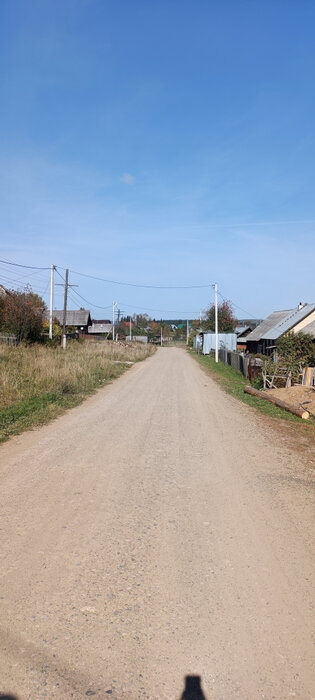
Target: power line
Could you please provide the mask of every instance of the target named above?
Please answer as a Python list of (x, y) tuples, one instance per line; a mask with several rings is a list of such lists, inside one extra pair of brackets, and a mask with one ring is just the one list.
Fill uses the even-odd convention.
[(31, 266), (15, 263), (4, 259), (0, 259), (0, 262), (13, 266), (27, 269), (42, 270), (48, 270), (51, 268), (49, 267), (45, 267)]
[(153, 309), (148, 307), (138, 306), (127, 304), (126, 304), (122, 301), (120, 302), (122, 306), (126, 306), (128, 308), (141, 309), (144, 311), (160, 312), (164, 313), (181, 314), (195, 314), (199, 315), (200, 311), (200, 310), (196, 311), (196, 310), (192, 311), (190, 310), (182, 311), (184, 310), (179, 311), (160, 309)]
[[(1, 273), (0, 278), (0, 279), (4, 281), (8, 284), (15, 283), (15, 287), (17, 282), (18, 283), (22, 280), (18, 280), (7, 277)], [(46, 285), (46, 289), (41, 288), (36, 286), (35, 288), (33, 285), (29, 285), (30, 288), (32, 292), (37, 293), (45, 294), (47, 290), (47, 286)], [(25, 288), (24, 286), (24, 290), (25, 292)]]
[(241, 307), (237, 306), (235, 303), (230, 300), (226, 299), (219, 291), (218, 293), (222, 300), (226, 302), (230, 302), (234, 308), (238, 309), (242, 311), (247, 315), (249, 319), (256, 319), (256, 316), (252, 315), (252, 314), (245, 310)]
[[(31, 272), (21, 276), (20, 278), (16, 280), (17, 279), (12, 278), (12, 281), (21, 281), (27, 278), (31, 277), (40, 273), (40, 270), (32, 272)], [(5, 271), (7, 275), (8, 274), (17, 274), (17, 271), (9, 269), (2, 264), (0, 264), (0, 269)], [(42, 282), (46, 282), (47, 277), (45, 278), (39, 278), (38, 275), (36, 279), (42, 281)]]
[[(164, 290), (173, 289), (195, 289), (210, 288), (213, 284), (191, 285), (183, 285), (179, 286), (167, 285), (148, 285), (125, 282), (100, 277), (76, 271), (69, 269), (69, 272), (86, 278), (93, 279), (97, 281), (101, 281), (106, 283), (132, 287), (138, 288), (153, 289), (166, 289)], [(0, 259), (2, 263), (13, 266), (27, 269), (42, 270), (50, 270), (50, 267), (45, 267), (31, 266), (15, 263), (4, 259)], [(66, 269), (59, 266), (55, 266), (55, 270), (58, 271), (58, 267), (62, 270)]]
[[(73, 274), (90, 279), (107, 283), (137, 288), (150, 289), (163, 289), (167, 290), (172, 289), (176, 290), (187, 289), (196, 289), (211, 288), (212, 284), (200, 285), (173, 286), (155, 285), (147, 285), (124, 282), (104, 278), (87, 274), (72, 270), (68, 270)], [(199, 311), (179, 311), (160, 309), (155, 309), (147, 307), (130, 305), (123, 302), (120, 303), (129, 308), (140, 309), (144, 311), (149, 311), (162, 313), (185, 314), (199, 314)], [(0, 263), (7, 265), (40, 271), (41, 270), (49, 270), (49, 267), (38, 267), (19, 264), (5, 259), (0, 259)], [(93, 303), (74, 289), (71, 291), (83, 301), (91, 306), (103, 310), (111, 309), (111, 305), (103, 307), (103, 306)], [(55, 266), (55, 270), (64, 283), (65, 279), (59, 270), (64, 270), (65, 268)], [(11, 281), (19, 282), (20, 280), (15, 279)]]
[[(72, 289), (73, 293), (74, 293), (81, 299), (90, 305), (90, 306), (104, 310), (111, 308), (111, 305), (104, 307), (94, 304), (81, 295), (74, 289)], [(58, 268), (55, 268), (55, 269), (57, 273), (61, 278), (64, 282), (65, 282), (64, 278), (58, 270)]]
[[(199, 311), (179, 311), (160, 309), (153, 309), (148, 307), (138, 306), (127, 304), (121, 301), (121, 305), (130, 308), (136, 309), (140, 309), (144, 311), (149, 311), (166, 313), (181, 314), (199, 314)], [(112, 307), (111, 305), (104, 307), (98, 305), (93, 303), (89, 300), (88, 300), (77, 292), (74, 288), (72, 291), (74, 293), (84, 301), (94, 308), (98, 308), (104, 310), (111, 309)], [(56, 269), (57, 274), (64, 280), (64, 279), (60, 272)], [(74, 301), (72, 297), (70, 298)]]
[[(109, 284), (113, 284), (132, 287), (150, 289), (195, 289), (208, 288), (212, 286), (211, 284), (196, 285), (180, 286), (173, 286), (151, 285), (137, 284), (133, 283), (125, 282), (103, 278), (76, 271), (70, 269), (69, 272), (86, 278), (93, 279), (97, 281), (101, 281)], [(63, 267), (59, 269), (64, 269)]]

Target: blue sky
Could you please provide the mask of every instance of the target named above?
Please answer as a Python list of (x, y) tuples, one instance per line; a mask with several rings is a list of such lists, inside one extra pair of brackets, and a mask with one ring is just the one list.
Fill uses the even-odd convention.
[[(222, 295), (234, 302), (236, 315), (262, 318), (276, 308), (290, 308), (302, 301), (315, 302), (314, 268), (315, 216), (314, 181), (314, 83), (315, 53), (314, 34), (315, 4), (311, 1), (275, 1), (145, 0), (2, 0), (0, 7), (1, 133), (0, 174), (0, 257), (20, 264), (45, 267), (51, 264), (99, 277), (134, 284), (178, 287), (218, 283)], [(124, 313), (145, 311), (156, 317), (189, 316), (207, 306), (213, 297), (211, 286), (200, 289), (146, 289), (99, 282), (70, 273), (70, 281), (79, 285), (77, 291), (96, 306), (89, 305), (95, 318), (108, 316), (105, 308), (115, 299)], [(9, 267), (0, 263), (0, 283), (16, 287), (27, 281), (47, 299), (48, 272)], [(89, 306), (72, 293), (69, 306)], [(58, 286), (55, 306), (60, 308), (62, 290)]]

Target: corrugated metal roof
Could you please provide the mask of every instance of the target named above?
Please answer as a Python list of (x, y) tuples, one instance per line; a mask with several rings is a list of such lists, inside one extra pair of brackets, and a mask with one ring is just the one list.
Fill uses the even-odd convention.
[(240, 325), (235, 327), (234, 332), (235, 332), (237, 336), (239, 336), (251, 328), (250, 326), (246, 325)]
[(305, 304), (301, 309), (297, 308), (287, 313), (287, 315), (285, 318), (281, 319), (272, 327), (267, 330), (261, 337), (262, 339), (267, 340), (277, 340), (280, 336), (294, 328), (297, 324), (307, 317), (311, 312), (315, 310), (315, 303), (311, 304)]
[(112, 332), (112, 324), (110, 323), (101, 323), (97, 322), (99, 323), (92, 323), (92, 325), (88, 327), (88, 333), (91, 334), (103, 334)]
[(260, 341), (261, 339), (266, 337), (265, 334), (278, 323), (282, 320), (287, 317), (290, 312), (291, 314), (293, 310), (286, 310), (282, 311), (276, 311), (272, 313), (250, 333), (246, 337), (246, 341)]
[[(86, 326), (91, 323), (90, 312), (89, 310), (84, 309), (82, 310), (67, 310), (66, 317), (66, 326)], [(53, 318), (56, 318), (59, 324), (62, 325), (63, 323), (63, 310), (53, 310)]]

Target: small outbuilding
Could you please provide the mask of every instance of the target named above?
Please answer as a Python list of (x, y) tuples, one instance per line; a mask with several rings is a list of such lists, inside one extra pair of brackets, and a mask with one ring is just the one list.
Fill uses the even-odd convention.
[[(78, 310), (67, 310), (66, 315), (66, 328), (75, 328), (76, 331), (81, 334), (87, 334), (92, 322), (91, 320), (90, 311), (86, 309), (82, 309)], [(64, 310), (53, 310), (53, 318), (55, 318), (61, 327), (63, 323)]]

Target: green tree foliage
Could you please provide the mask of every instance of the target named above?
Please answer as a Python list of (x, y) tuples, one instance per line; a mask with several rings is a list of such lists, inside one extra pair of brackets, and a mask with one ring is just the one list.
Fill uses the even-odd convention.
[(289, 332), (280, 337), (280, 338), (277, 342), (278, 364), (285, 367), (290, 371), (291, 370), (293, 376), (296, 380), (300, 370), (300, 369), (309, 366), (315, 366), (315, 345), (311, 335), (308, 335), (301, 332), (294, 334), (293, 332)]
[(27, 287), (23, 291), (7, 290), (1, 294), (0, 301), (0, 328), (2, 332), (6, 332), (17, 337), (18, 341), (26, 340), (30, 342), (35, 342), (39, 340), (41, 336), (46, 305), (40, 296), (32, 292), (31, 288)]
[[(232, 306), (229, 301), (224, 301), (218, 305), (218, 331), (223, 333), (227, 332), (233, 332), (237, 324), (237, 321), (233, 315)], [(205, 330), (215, 331), (215, 307), (213, 303), (207, 310), (204, 321), (202, 325)]]
[(145, 314), (135, 314), (133, 317), (133, 335), (146, 335), (147, 329), (149, 325), (151, 320), (149, 315)]

